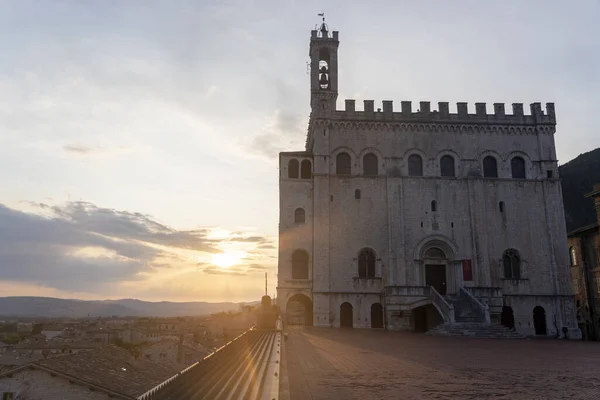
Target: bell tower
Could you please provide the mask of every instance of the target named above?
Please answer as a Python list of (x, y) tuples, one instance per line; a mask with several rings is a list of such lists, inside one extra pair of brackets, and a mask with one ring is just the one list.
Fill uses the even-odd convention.
[(338, 91), (338, 51), (339, 43), (337, 30), (330, 33), (323, 14), (319, 14), (322, 18), (322, 22), (319, 29), (312, 30), (311, 35), (309, 55), (310, 59), (311, 93), (311, 108), (313, 113), (321, 113), (335, 110)]

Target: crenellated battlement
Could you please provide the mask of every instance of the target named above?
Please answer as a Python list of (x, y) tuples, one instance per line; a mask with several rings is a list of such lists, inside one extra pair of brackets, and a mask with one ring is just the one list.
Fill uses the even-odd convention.
[(375, 100), (364, 100), (363, 111), (356, 110), (356, 101), (352, 99), (345, 99), (345, 110), (336, 110), (331, 117), (338, 119), (371, 120), (394, 122), (434, 122), (457, 123), (477, 123), (530, 125), (545, 124), (556, 124), (554, 103), (546, 103), (545, 112), (542, 108), (541, 103), (530, 103), (530, 114), (524, 114), (523, 103), (512, 103), (512, 114), (506, 114), (505, 103), (493, 103), (493, 113), (488, 114), (486, 103), (475, 103), (475, 113), (468, 113), (468, 102), (457, 102), (456, 113), (450, 113), (449, 102), (438, 102), (438, 110), (431, 110), (431, 103), (427, 101), (421, 101), (417, 110), (413, 111), (411, 101), (401, 101), (400, 111), (394, 111), (393, 100), (382, 100), (382, 107), (375, 109)]

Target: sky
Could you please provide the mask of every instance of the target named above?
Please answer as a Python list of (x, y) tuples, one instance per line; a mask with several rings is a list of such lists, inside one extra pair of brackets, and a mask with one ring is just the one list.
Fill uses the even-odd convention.
[(321, 21), (317, 14), (324, 11), (330, 29), (340, 31), (338, 108), (343, 108), (344, 99), (393, 100), (397, 109), (402, 100), (439, 102), (468, 102), (471, 113), (475, 102), (487, 102), (490, 113), (494, 102), (514, 103), (555, 102), (558, 122), (555, 137), (560, 164), (600, 146), (600, 137), (592, 121), (600, 100), (600, 4), (598, 0), (493, 1), (471, 0), (389, 1), (367, 2), (292, 0), (0, 0), (0, 295), (32, 295), (87, 299), (132, 298), (155, 301), (256, 301), (264, 294), (264, 273), (269, 276), (268, 294), (276, 292), (278, 212), (278, 151), (303, 150), (309, 112), (308, 50), (310, 31)]

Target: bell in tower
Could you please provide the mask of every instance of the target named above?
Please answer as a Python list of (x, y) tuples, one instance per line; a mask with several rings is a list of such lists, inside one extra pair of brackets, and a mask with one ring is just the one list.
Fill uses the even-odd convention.
[(326, 66), (322, 66), (320, 69), (320, 75), (319, 84), (321, 89), (328, 89), (329, 85), (328, 74), (328, 70)]

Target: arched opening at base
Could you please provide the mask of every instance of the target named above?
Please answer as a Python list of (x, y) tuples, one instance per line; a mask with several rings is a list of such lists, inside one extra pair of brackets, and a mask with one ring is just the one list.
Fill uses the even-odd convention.
[(536, 306), (533, 311), (533, 315), (535, 334), (538, 335), (547, 335), (546, 317), (544, 308), (540, 306)]
[(418, 307), (412, 310), (412, 324), (414, 331), (419, 332), (425, 332), (444, 322), (443, 318), (435, 307), (434, 305), (428, 304), (423, 306)]
[(353, 308), (351, 304), (346, 302), (340, 305), (340, 327), (345, 328), (352, 328), (353, 326)]
[(501, 324), (506, 327), (513, 330), (515, 329), (515, 323), (513, 309), (509, 306), (503, 306), (501, 316)]
[(383, 320), (383, 308), (381, 304), (379, 303), (374, 303), (371, 307), (371, 328), (382, 328), (384, 327)]
[(311, 300), (306, 295), (300, 294), (296, 294), (288, 300), (286, 308), (286, 321), (288, 325), (296, 325), (313, 326), (313, 305)]

